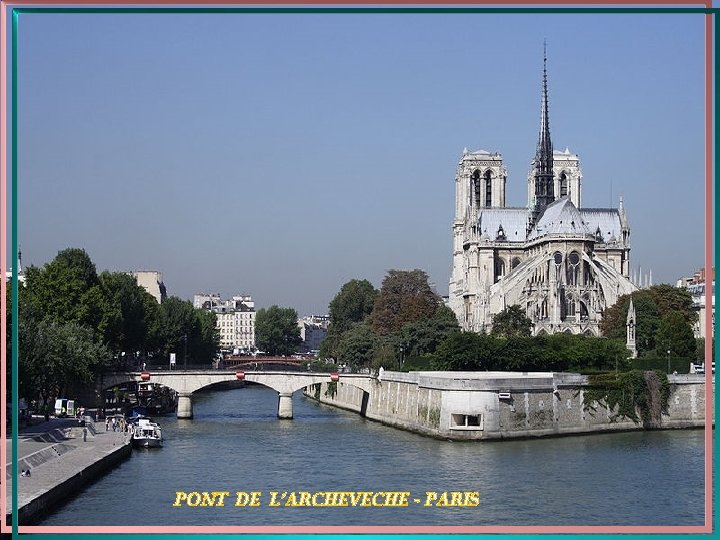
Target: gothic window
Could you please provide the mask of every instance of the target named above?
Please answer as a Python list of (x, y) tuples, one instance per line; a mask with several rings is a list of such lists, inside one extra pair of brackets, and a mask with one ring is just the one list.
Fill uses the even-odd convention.
[(580, 257), (579, 253), (573, 250), (568, 256), (567, 283), (570, 285), (577, 285), (578, 281), (578, 277)]
[(587, 320), (589, 317), (587, 306), (585, 302), (581, 301), (579, 302), (580, 312), (580, 320)]
[(560, 197), (563, 197), (568, 196), (568, 183), (567, 176), (565, 172), (562, 172), (560, 176)]
[(471, 195), (471, 205), (475, 207), (479, 206), (480, 202), (481, 186), (481, 178), (479, 170), (475, 170), (471, 177), (472, 181), (472, 185), (473, 191)]
[(492, 200), (492, 174), (490, 170), (487, 170), (484, 176), (485, 178), (485, 206), (490, 208)]
[(502, 225), (500, 225), (497, 232), (496, 236), (496, 240), (504, 241), (507, 239), (506, 238)]
[(561, 253), (559, 252), (555, 252), (553, 256), (554, 263), (559, 266), (562, 262), (563, 258)]
[(499, 257), (495, 260), (495, 279), (494, 281), (496, 282), (505, 275), (505, 263), (503, 259)]
[(566, 302), (566, 315), (574, 317), (576, 314), (576, 304), (574, 299), (572, 296), (568, 296)]

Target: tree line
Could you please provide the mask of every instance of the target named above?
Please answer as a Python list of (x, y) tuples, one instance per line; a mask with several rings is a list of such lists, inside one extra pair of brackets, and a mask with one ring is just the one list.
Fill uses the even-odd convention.
[[(601, 327), (603, 337), (564, 334), (532, 336), (532, 323), (519, 306), (510, 306), (493, 317), (490, 335), (461, 331), (454, 314), (431, 289), (426, 272), (417, 269), (410, 271), (390, 270), (377, 291), (369, 281), (354, 279), (344, 284), (329, 305), (330, 326), (319, 355), (355, 369), (397, 369), (549, 371), (578, 371), (585, 372), (624, 371), (633, 367), (626, 346), (626, 319), (630, 296), (624, 296), (605, 313)], [(672, 356), (692, 361), (705, 345), (693, 337), (692, 326), (697, 317), (690, 294), (685, 290), (666, 285), (658, 285), (632, 294), (637, 316), (637, 340), (640, 357), (647, 358)]]
[[(175, 352), (179, 364), (187, 357), (189, 363), (210, 363), (219, 346), (215, 314), (193, 307), (192, 303), (172, 296), (160, 303), (141, 287), (131, 275), (119, 272), (99, 272), (84, 249), (70, 248), (59, 252), (53, 260), (41, 267), (28, 266), (25, 273), (26, 279), (18, 294), (18, 332), (19, 394), (28, 399), (46, 403), (61, 395), (72, 385), (90, 385), (102, 372), (140, 368), (144, 364), (168, 364), (170, 352)], [(13, 301), (8, 287), (8, 313)]]

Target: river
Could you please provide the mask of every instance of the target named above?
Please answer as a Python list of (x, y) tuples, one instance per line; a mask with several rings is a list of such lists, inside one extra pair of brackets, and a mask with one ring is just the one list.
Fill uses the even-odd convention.
[[(699, 430), (618, 433), (531, 440), (488, 442), (451, 442), (437, 440), (377, 424), (350, 413), (316, 403), (294, 393), (294, 420), (277, 420), (277, 392), (258, 385), (240, 389), (194, 394), (194, 420), (178, 420), (172, 416), (158, 418), (166, 441), (162, 449), (133, 451), (132, 457), (38, 524), (43, 525), (510, 525), (702, 525), (704, 520), (704, 433)], [(408, 507), (269, 507), (270, 491), (282, 492), (355, 491), (398, 491), (411, 493)], [(427, 491), (479, 491), (480, 505), (468, 507), (424, 506)], [(229, 491), (224, 507), (173, 507), (177, 492)], [(236, 491), (261, 491), (261, 507), (234, 507)]]

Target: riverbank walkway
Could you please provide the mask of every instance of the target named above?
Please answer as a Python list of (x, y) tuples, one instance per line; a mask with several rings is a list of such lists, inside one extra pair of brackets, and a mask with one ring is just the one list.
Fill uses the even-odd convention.
[[(122, 432), (105, 431), (105, 421), (96, 422), (86, 416), (87, 435), (84, 441), (84, 429), (76, 419), (60, 419), (52, 418), (46, 422), (41, 418), (35, 417), (37, 423), (22, 429), (18, 436), (18, 512), (21, 525), (39, 521), (48, 510), (68, 497), (73, 496), (86, 485), (94, 481), (108, 468), (114, 465), (130, 453), (130, 437)], [(10, 523), (12, 489), (11, 440), (7, 440), (8, 462), (4, 479), (7, 501), (6, 523)], [(30, 476), (20, 476), (22, 469), (30, 469)]]

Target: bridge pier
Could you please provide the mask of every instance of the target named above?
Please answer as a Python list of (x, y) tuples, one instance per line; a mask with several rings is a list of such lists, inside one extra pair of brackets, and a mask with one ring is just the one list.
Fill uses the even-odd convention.
[(279, 392), (278, 418), (283, 419), (292, 419), (293, 417), (292, 393), (283, 392)]
[(178, 396), (177, 415), (176, 413), (177, 418), (182, 419), (192, 419), (193, 413), (191, 393), (179, 393)]

